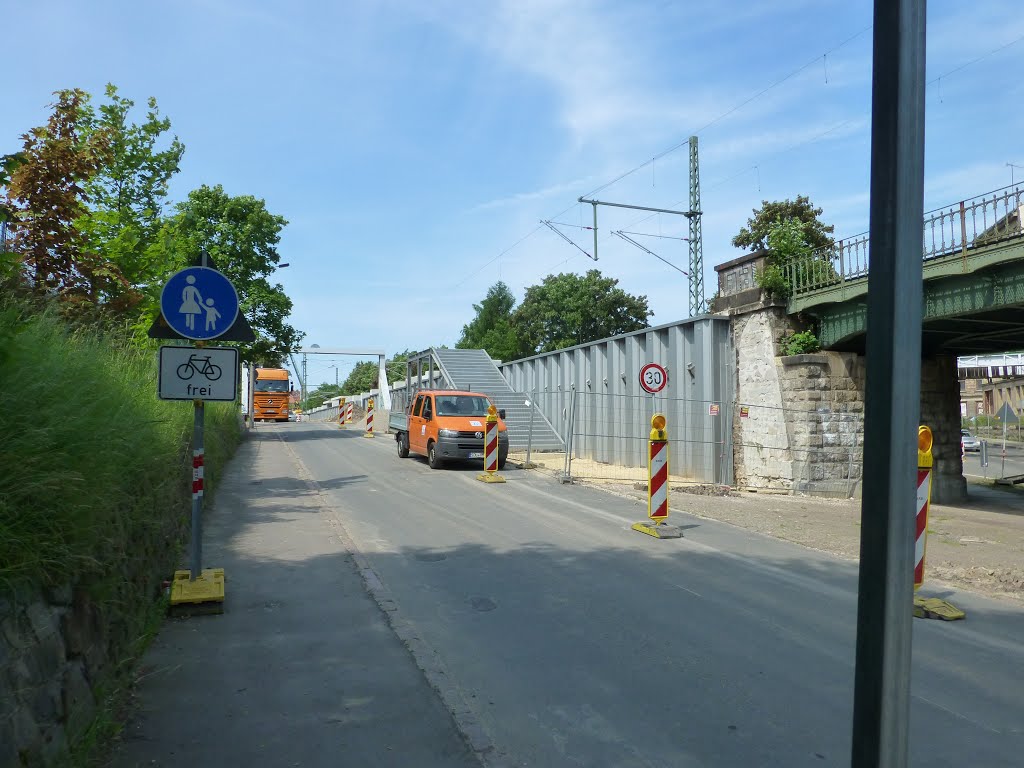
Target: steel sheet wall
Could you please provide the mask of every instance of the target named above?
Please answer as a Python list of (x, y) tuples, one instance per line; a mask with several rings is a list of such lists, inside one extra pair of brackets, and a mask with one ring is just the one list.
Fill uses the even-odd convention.
[[(574, 456), (625, 466), (637, 466), (644, 457), (636, 449), (636, 437), (624, 440), (621, 435), (646, 436), (650, 430), (650, 417), (654, 411), (666, 412), (671, 439), (679, 441), (679, 449), (672, 452), (670, 473), (732, 484), (732, 426), (735, 385), (735, 357), (732, 349), (729, 318), (704, 316), (507, 363), (499, 367), (515, 391), (535, 394), (540, 409), (563, 434), (573, 401), (572, 391), (612, 397), (576, 397)], [(640, 367), (650, 362), (661, 364), (668, 372), (668, 384), (658, 396), (647, 395), (639, 385)], [(710, 405), (718, 405), (718, 414), (710, 420), (694, 418), (695, 412), (710, 417)]]

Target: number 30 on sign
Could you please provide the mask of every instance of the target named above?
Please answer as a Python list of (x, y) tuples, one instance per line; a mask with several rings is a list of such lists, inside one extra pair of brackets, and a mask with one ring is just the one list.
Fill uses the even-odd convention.
[(663, 367), (654, 363), (645, 364), (641, 369), (639, 378), (641, 387), (647, 392), (651, 394), (655, 394), (663, 389), (667, 383), (667, 373)]

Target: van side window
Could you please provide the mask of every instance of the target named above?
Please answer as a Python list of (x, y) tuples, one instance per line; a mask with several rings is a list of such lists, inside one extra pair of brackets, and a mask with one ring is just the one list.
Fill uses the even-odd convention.
[(420, 416), (421, 410), (422, 405), (425, 398), (421, 395), (422, 396), (418, 396), (415, 402), (413, 410), (412, 415), (417, 417)]
[(423, 418), (428, 419), (432, 417), (432, 412), (431, 397), (428, 395), (423, 398), (424, 401), (422, 410), (422, 414)]

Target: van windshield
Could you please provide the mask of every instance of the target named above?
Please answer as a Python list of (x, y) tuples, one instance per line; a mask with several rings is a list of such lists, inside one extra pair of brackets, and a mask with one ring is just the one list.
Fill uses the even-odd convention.
[(487, 397), (476, 395), (435, 395), (436, 413), (440, 416), (486, 416), (490, 403)]
[(289, 391), (288, 380), (261, 380), (257, 379), (254, 386), (254, 391), (257, 392), (285, 393)]

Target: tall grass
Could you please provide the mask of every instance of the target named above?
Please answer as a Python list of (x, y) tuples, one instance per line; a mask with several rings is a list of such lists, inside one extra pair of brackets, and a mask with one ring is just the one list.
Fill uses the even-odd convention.
[[(190, 508), (190, 477), (191, 403), (158, 401), (156, 390), (156, 351), (139, 349), (94, 332), (69, 329), (55, 314), (27, 315), (14, 304), (0, 308), (0, 593), (27, 584), (57, 585), (69, 583), (90, 585), (100, 599), (136, 597), (168, 573), (185, 536)], [(236, 409), (230, 404), (208, 404), (206, 414), (207, 456), (213, 477), (240, 439)]]

